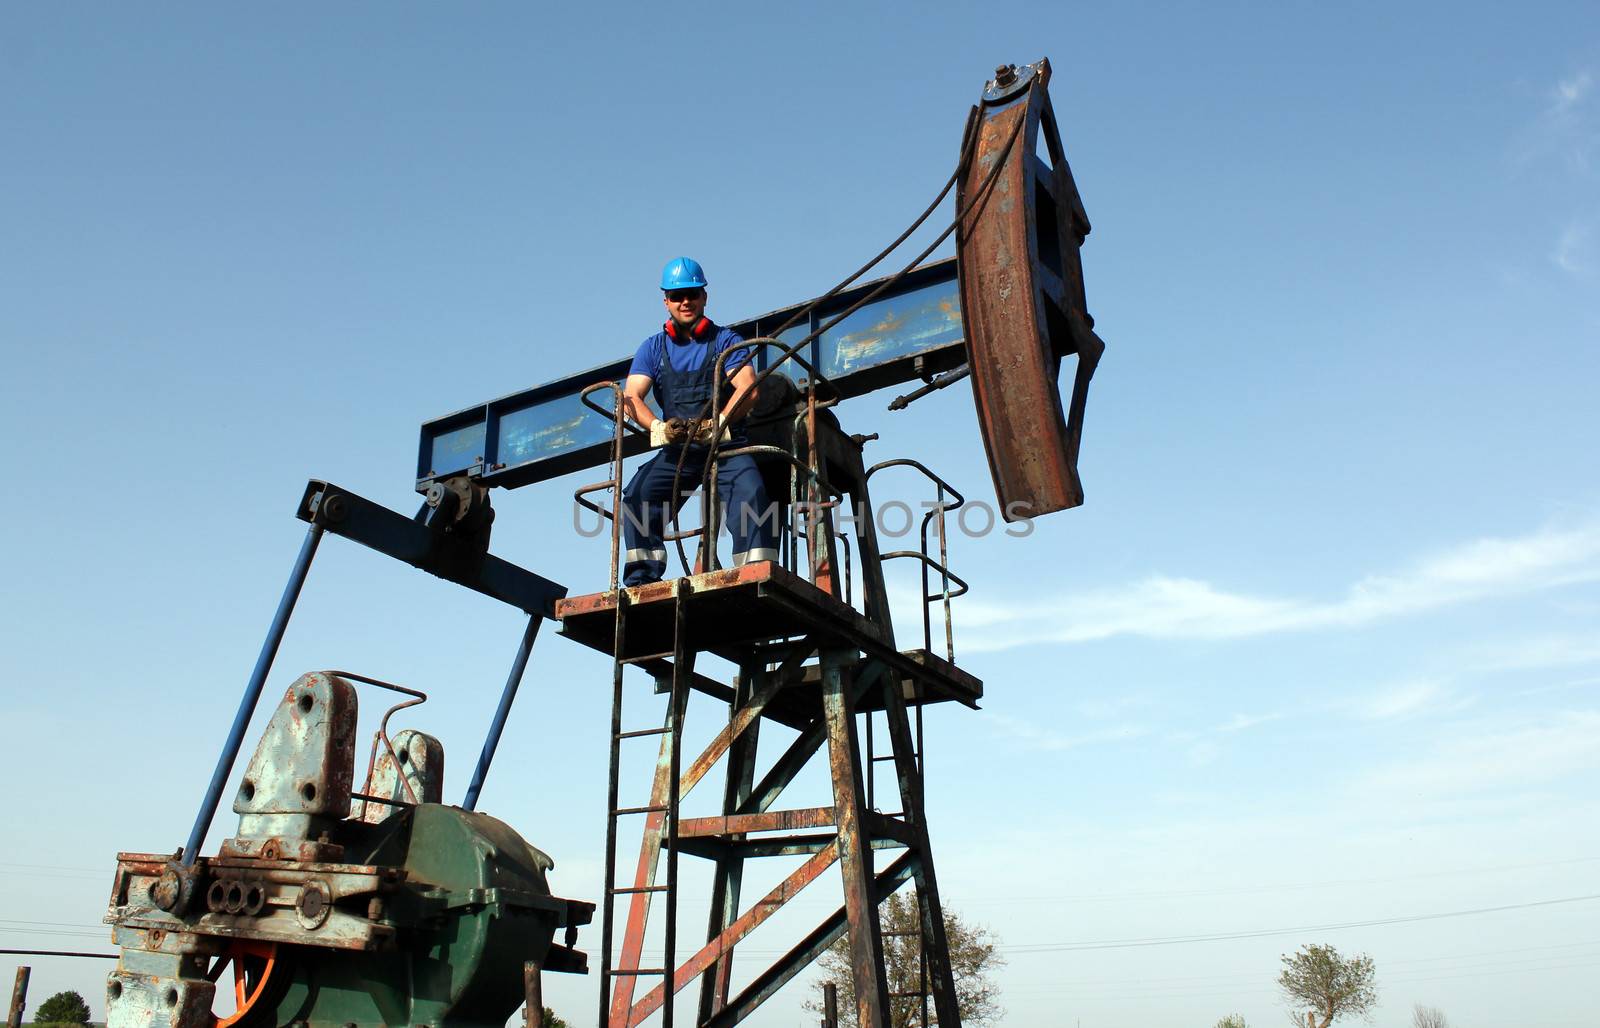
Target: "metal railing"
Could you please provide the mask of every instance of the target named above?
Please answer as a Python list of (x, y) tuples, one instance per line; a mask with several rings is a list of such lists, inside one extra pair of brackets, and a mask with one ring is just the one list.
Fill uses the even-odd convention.
[(328, 670), (325, 674), (375, 686), (411, 697), (401, 701), (386, 710), (374, 735), (362, 791), (354, 796), (361, 804), (361, 813), (351, 815), (358, 820), (365, 820), (368, 802), (386, 803), (390, 805), (403, 805), (371, 795), (380, 741), (395, 766), (396, 775), (409, 797), (409, 805), (416, 805), (422, 802), (404, 771), (403, 765), (388, 733), (388, 724), (392, 715), (403, 709), (421, 704), (428, 699), (426, 693), (407, 687), (342, 670)]
[[(763, 376), (788, 359), (807, 370), (804, 407), (793, 415), (793, 451), (769, 444), (709, 445), (693, 485), (702, 490), (701, 525), (684, 530), (677, 519), (688, 448), (683, 446), (673, 478), (671, 529), (662, 533), (663, 543), (673, 543), (685, 573), (719, 569), (716, 541), (723, 517), (716, 492), (719, 462), (740, 455), (779, 460), (787, 465), (789, 485), (786, 511), (806, 513), (803, 519), (779, 515), (783, 529), (778, 562), (787, 570), (798, 573), (800, 535), (808, 537), (812, 580), (816, 580), (820, 553), (827, 542), (814, 536), (815, 526), (829, 523), (821, 514), (840, 505), (844, 495), (823, 476), (815, 440), (816, 412), (838, 404), (840, 394), (808, 361), (794, 353), (787, 353), (763, 372)], [(619, 589), (622, 543), (622, 466), (623, 440), (628, 433), (641, 434), (645, 431), (631, 420), (622, 383), (606, 380), (587, 387), (578, 394), (582, 404), (613, 422), (611, 474), (607, 479), (579, 487), (574, 493), (575, 503), (611, 522), (610, 591)], [(715, 356), (716, 366), (722, 368), (731, 352), (785, 346), (778, 339), (763, 337), (731, 344)], [(845, 603), (850, 603), (851, 575), (849, 544), (842, 532), (830, 536), (845, 541)], [(723, 374), (714, 374), (710, 410), (720, 411)], [(683, 546), (683, 540), (697, 537), (701, 540), (699, 561), (691, 562)], [(609, 410), (591, 398), (606, 389), (614, 396)], [(611, 490), (609, 508), (590, 499), (591, 494)], [(754, 425), (771, 424), (787, 413), (750, 422)], [(818, 386), (824, 387), (832, 396), (818, 398)], [(803, 439), (807, 460), (797, 453)]]
[[(897, 467), (911, 468), (932, 482), (936, 489), (936, 502), (930, 506), (926, 503), (919, 534), (920, 550), (903, 550), (881, 553), (880, 560), (913, 559), (919, 562), (921, 571), (924, 641), (924, 648), (932, 653), (932, 602), (941, 601), (943, 611), (947, 660), (954, 663), (953, 624), (950, 600), (969, 592), (969, 585), (949, 569), (946, 512), (958, 509), (966, 503), (960, 492), (920, 462), (909, 458), (896, 458), (873, 465), (865, 472), (868, 480), (881, 471)], [(929, 554), (929, 526), (936, 527), (939, 556), (936, 561)], [(931, 575), (937, 572), (941, 587), (939, 592), (931, 592)], [(952, 582), (959, 588), (956, 592), (951, 590)]]

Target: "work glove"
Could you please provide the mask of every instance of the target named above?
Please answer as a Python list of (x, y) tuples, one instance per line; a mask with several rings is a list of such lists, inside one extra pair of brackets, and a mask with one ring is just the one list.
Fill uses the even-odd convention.
[(729, 442), (730, 436), (725, 419), (720, 414), (713, 418), (708, 418), (695, 423), (694, 439), (697, 444), (704, 445), (710, 445), (713, 441), (720, 442)]
[(679, 417), (669, 419), (658, 419), (650, 425), (650, 442), (653, 449), (668, 445), (677, 445), (686, 441), (691, 437), (690, 424)]

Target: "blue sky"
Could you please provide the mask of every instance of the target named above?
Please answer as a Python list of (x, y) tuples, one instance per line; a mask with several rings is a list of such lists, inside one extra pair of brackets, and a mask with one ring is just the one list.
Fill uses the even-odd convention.
[[(307, 477), (322, 477), (409, 511), (416, 427), (431, 417), (627, 353), (660, 319), (654, 276), (678, 252), (707, 265), (713, 315), (729, 321), (820, 293), (900, 231), (949, 174), (966, 111), (996, 63), (1052, 58), (1054, 104), (1094, 230), (1084, 254), (1091, 310), (1109, 347), (1091, 392), (1083, 452), (1086, 506), (1042, 520), (1029, 538), (956, 539), (952, 559), (975, 587), (957, 606), (958, 655), (988, 685), (984, 711), (939, 710), (928, 717), (932, 829), (948, 903), (1002, 937), (1008, 1025), (1206, 1025), (1235, 1010), (1259, 1026), (1283, 1016), (1271, 991), (1279, 953), (1316, 941), (1375, 956), (1385, 1028), (1407, 1024), (1413, 1002), (1441, 1006), (1457, 1026), (1579, 1026), (1600, 952), (1598, 901), (1522, 906), (1595, 894), (1600, 753), (1600, 427), (1600, 20), (1591, 4), (1122, 5), (1099, 12), (1033, 5), (443, 7), (373, 3), (262, 8), (9, 6), (1, 16), (0, 419), (18, 464), (0, 607), (0, 713), (11, 749), (0, 873), (0, 946), (95, 948), (114, 852), (180, 845), (302, 533), (291, 512)], [(330, 539), (278, 661), (269, 696), (308, 668), (345, 667), (429, 690), (426, 726), (446, 742), (448, 795), (458, 798), (520, 630), (509, 610)], [(547, 633), (482, 802), (556, 857), (558, 892), (594, 897), (603, 842), (607, 661)], [(876, 394), (841, 409), (851, 431), (882, 431), (874, 456), (921, 456), (975, 497), (989, 489), (969, 397), (959, 387), (893, 415)], [(604, 548), (571, 538), (568, 497), (582, 477), (497, 496), (496, 551), (582, 592), (603, 585)], [(100, 966), (35, 960), (34, 1001), (74, 986), (100, 1010)], [(592, 983), (564, 979), (549, 988), (568, 1018), (590, 1017)], [(750, 1023), (810, 1025), (794, 987)], [(836, 900), (825, 879), (795, 917), (815, 917)], [(1348, 928), (1322, 927), (1493, 908), (1514, 910)]]

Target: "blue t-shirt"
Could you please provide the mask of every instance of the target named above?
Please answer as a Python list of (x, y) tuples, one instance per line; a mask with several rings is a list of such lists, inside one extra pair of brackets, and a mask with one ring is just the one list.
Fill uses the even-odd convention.
[[(703, 338), (680, 342), (670, 338), (664, 330), (649, 337), (640, 344), (629, 370), (629, 375), (644, 375), (654, 380), (659, 376), (663, 358), (671, 360), (671, 367), (678, 372), (692, 372), (703, 368), (710, 353), (722, 352), (725, 348), (745, 341), (739, 334), (725, 327), (716, 326), (716, 331), (709, 339)], [(724, 362), (724, 374), (730, 374), (751, 358), (751, 348), (739, 347), (730, 352)]]

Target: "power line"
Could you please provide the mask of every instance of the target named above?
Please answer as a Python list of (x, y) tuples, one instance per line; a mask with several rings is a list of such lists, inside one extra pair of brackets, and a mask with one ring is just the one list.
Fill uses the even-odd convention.
[(1267, 937), (1417, 922), (1536, 908), (1600, 899), (1600, 893), (1558, 899), (1445, 912), (1316, 925), (1185, 936), (1104, 940), (1069, 943), (1024, 944), (997, 947), (1006, 952), (1024, 954), (1144, 947)]
[(111, 872), (104, 868), (97, 869), (74, 867), (52, 864), (41, 864), (0, 861), (0, 868), (15, 868), (36, 869), (57, 872), (76, 872), (91, 873), (102, 876)]
[(0, 949), (0, 954), (15, 955), (68, 957), (110, 959), (118, 959), (118, 954), (110, 954), (68, 951), (13, 949)]
[(1072, 894), (1053, 896), (1025, 896), (971, 897), (968, 902), (990, 904), (1076, 902), (1104, 902), (1134, 899), (1160, 899), (1307, 890), (1321, 888), (1376, 884), (1545, 868), (1597, 862), (1600, 856), (1565, 860), (1431, 871), (1404, 875), (1356, 879), (1342, 879), (1216, 889), (1156, 891), (1121, 893)]

